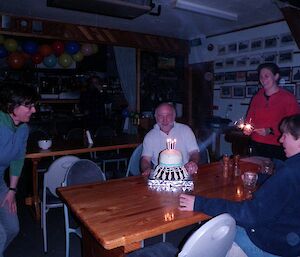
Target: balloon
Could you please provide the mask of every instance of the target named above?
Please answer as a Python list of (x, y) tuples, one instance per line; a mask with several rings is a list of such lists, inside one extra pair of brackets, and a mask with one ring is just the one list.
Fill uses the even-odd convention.
[(4, 46), (0, 45), (0, 58), (3, 58), (7, 56), (8, 54), (8, 52)]
[(32, 55), (31, 59), (34, 64), (40, 64), (43, 60), (43, 56), (39, 53), (35, 53), (37, 54)]
[(77, 62), (78, 62), (82, 61), (84, 57), (82, 53), (81, 53), (79, 50), (76, 54), (72, 55), (73, 60)]
[(27, 54), (29, 53), (21, 52), (22, 55), (25, 61), (31, 58), (31, 55)]
[(83, 44), (81, 48), (81, 51), (84, 56), (88, 56), (91, 55), (93, 50), (91, 44)]
[(65, 53), (63, 54), (58, 58), (58, 62), (61, 66), (65, 68), (69, 67), (72, 63), (73, 61), (70, 55)]
[(5, 39), (3, 35), (0, 35), (0, 44), (3, 44)]
[(31, 54), (35, 54), (38, 50), (38, 44), (36, 42), (32, 41), (27, 41), (23, 43), (22, 46), (23, 51), (27, 53), (33, 55)]
[(9, 39), (4, 40), (4, 45), (7, 50), (11, 52), (15, 52), (17, 49), (18, 45), (16, 40), (12, 39), (9, 38)]
[(53, 49), (48, 45), (46, 44), (44, 44), (40, 46), (39, 49), (39, 53), (43, 56), (45, 57), (51, 55), (53, 53)]
[(75, 54), (80, 50), (80, 46), (77, 42), (71, 41), (69, 43), (68, 41), (65, 45), (65, 52), (71, 55)]
[(17, 52), (15, 52), (10, 54), (7, 60), (9, 66), (14, 69), (18, 69), (22, 68), (25, 62), (25, 60), (22, 54)]
[(56, 65), (57, 61), (57, 59), (55, 55), (53, 54), (49, 56), (44, 58), (43, 63), (46, 67), (51, 68), (52, 68)]
[(55, 55), (59, 56), (60, 55), (64, 52), (64, 44), (60, 41), (56, 41), (52, 44), (52, 48), (55, 54)]
[(92, 44), (92, 53), (95, 54), (97, 53), (99, 49), (98, 50), (98, 45), (96, 44)]

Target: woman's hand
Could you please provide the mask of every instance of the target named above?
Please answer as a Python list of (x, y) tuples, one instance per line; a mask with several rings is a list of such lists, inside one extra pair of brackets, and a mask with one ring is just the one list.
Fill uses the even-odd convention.
[(6, 195), (1, 205), (1, 207), (3, 207), (7, 204), (8, 209), (10, 213), (16, 213), (17, 211), (16, 201), (15, 196), (16, 193), (13, 191), (9, 190)]
[(184, 211), (193, 211), (195, 199), (195, 196), (192, 195), (182, 194), (179, 197), (179, 210)]
[(269, 134), (269, 129), (263, 128), (257, 128), (259, 129), (254, 129), (254, 133), (255, 132), (260, 135), (263, 136), (265, 136)]

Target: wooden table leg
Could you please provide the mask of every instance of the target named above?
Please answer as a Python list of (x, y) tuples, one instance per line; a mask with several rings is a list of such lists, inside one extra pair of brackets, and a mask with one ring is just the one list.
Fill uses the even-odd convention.
[(32, 177), (33, 195), (30, 200), (28, 197), (25, 201), (27, 205), (29, 205), (33, 206), (36, 220), (40, 220), (41, 215), (40, 210), (39, 202), (38, 187), (38, 176), (37, 169), (40, 158), (35, 158), (33, 159), (32, 160)]
[(87, 229), (86, 230), (84, 226), (81, 226), (82, 237), (83, 253), (83, 257), (125, 257), (125, 251), (124, 247), (120, 247), (110, 250), (105, 249), (101, 244), (96, 241), (96, 240)]

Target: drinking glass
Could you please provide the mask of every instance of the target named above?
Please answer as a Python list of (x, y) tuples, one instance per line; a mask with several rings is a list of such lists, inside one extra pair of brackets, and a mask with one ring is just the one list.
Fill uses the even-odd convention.
[(273, 173), (274, 166), (272, 161), (270, 160), (266, 160), (264, 161), (263, 162), (261, 172), (261, 173), (265, 174), (269, 174), (269, 175)]
[(251, 194), (255, 189), (258, 178), (258, 177), (257, 173), (249, 171), (247, 171), (242, 175), (242, 179), (243, 181), (244, 187), (247, 191), (247, 193)]

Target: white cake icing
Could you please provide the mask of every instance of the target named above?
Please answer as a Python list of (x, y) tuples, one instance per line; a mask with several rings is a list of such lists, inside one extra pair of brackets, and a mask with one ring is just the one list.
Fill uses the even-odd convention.
[(181, 152), (174, 149), (168, 149), (161, 152), (159, 158), (159, 164), (156, 168), (153, 175), (153, 178), (158, 180), (162, 180), (177, 181), (186, 180), (189, 176), (185, 168), (182, 164), (182, 156)]
[(181, 152), (174, 149), (167, 149), (163, 151), (162, 151), (159, 156), (159, 164), (162, 166), (174, 167), (177, 166), (182, 166), (182, 156)]

